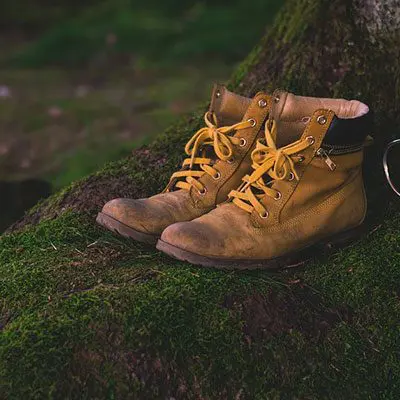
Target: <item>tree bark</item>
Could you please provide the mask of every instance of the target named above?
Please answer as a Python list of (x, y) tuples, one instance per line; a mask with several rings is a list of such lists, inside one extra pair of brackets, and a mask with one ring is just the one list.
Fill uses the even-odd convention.
[(387, 140), (388, 133), (377, 133), (384, 126), (399, 126), (400, 118), (399, 112), (400, 90), (399, 72), (400, 48), (400, 0), (330, 0), (290, 0), (249, 61), (235, 76), (234, 87), (238, 87), (242, 93), (251, 94), (263, 87), (271, 88), (282, 87), (304, 95), (358, 98), (370, 105), (377, 115), (378, 129), (375, 135), (378, 140)]

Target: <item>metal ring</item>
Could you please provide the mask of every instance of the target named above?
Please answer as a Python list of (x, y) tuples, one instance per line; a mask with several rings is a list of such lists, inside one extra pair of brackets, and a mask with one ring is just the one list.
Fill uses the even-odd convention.
[(289, 179), (287, 180), (291, 181), (296, 177), (294, 175), (291, 171), (289, 174)]
[(306, 138), (307, 140), (311, 145), (315, 143), (315, 138), (313, 136), (309, 136)]
[(265, 211), (262, 215), (260, 212), (259, 216), (263, 219), (264, 219), (268, 218), (269, 214), (269, 213), (266, 209)]
[(213, 174), (213, 179), (216, 180), (220, 179), (221, 177), (221, 173), (218, 171), (214, 176)]
[(201, 190), (198, 191), (199, 195), (204, 196), (207, 192), (206, 186), (205, 188), (204, 186), (203, 190), (199, 191)]
[(227, 162), (228, 164), (232, 164), (235, 160), (234, 161), (234, 157), (232, 157), (228, 159)]
[(400, 197), (400, 193), (395, 186), (390, 177), (389, 167), (388, 166), (387, 159), (389, 151), (391, 148), (398, 144), (400, 144), (400, 138), (389, 143), (385, 151), (383, 158), (383, 166), (386, 178), (390, 186), (395, 193)]
[(240, 147), (242, 147), (246, 146), (247, 142), (248, 141), (244, 138), (240, 138)]
[(282, 193), (279, 191), (277, 191), (276, 196), (275, 195), (274, 200), (276, 200), (276, 201), (281, 199), (282, 197)]
[(262, 108), (266, 107), (267, 105), (267, 101), (264, 99), (260, 99), (258, 103), (259, 107)]
[(253, 118), (249, 118), (251, 119), (247, 119), (249, 120), (247, 121), (251, 123), (251, 127), (255, 127), (257, 123), (257, 121)]

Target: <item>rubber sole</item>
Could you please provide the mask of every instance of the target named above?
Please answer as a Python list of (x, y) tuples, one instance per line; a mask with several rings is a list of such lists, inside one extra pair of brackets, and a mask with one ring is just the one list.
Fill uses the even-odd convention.
[(351, 244), (353, 242), (365, 233), (365, 229), (362, 225), (352, 229), (335, 235), (318, 243), (286, 255), (277, 257), (273, 259), (241, 259), (227, 258), (209, 257), (203, 256), (184, 250), (160, 240), (157, 243), (156, 248), (172, 257), (182, 261), (186, 261), (192, 264), (208, 267), (212, 267), (222, 269), (239, 269), (243, 270), (264, 269), (268, 269), (273, 270), (298, 267), (317, 255), (324, 253), (328, 253)]
[(127, 238), (131, 238), (137, 241), (151, 245), (155, 245), (160, 236), (156, 235), (148, 234), (137, 231), (108, 215), (101, 212), (97, 214), (96, 222), (107, 229), (120, 235)]

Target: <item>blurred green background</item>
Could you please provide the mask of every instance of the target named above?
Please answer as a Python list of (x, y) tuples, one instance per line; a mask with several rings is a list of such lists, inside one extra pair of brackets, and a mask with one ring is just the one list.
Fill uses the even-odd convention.
[(33, 178), (47, 181), (56, 190), (94, 171), (106, 162), (117, 159), (128, 154), (136, 147), (149, 141), (179, 115), (189, 111), (199, 102), (207, 100), (213, 81), (224, 82), (260, 38), (282, 3), (277, 0), (200, 1), (160, 0), (135, 1), (131, 0), (68, 0), (15, 0), (1, 3), (0, 12), (0, 181), (19, 181)]

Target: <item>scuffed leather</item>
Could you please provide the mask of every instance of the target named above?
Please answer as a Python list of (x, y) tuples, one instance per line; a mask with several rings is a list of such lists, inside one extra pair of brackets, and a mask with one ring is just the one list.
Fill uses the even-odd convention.
[[(189, 191), (181, 189), (174, 191), (161, 193), (149, 198), (135, 200), (131, 199), (115, 199), (107, 203), (103, 208), (102, 212), (107, 215), (140, 232), (156, 235), (160, 235), (167, 226), (180, 221), (189, 221), (208, 212), (218, 204), (227, 200), (228, 193), (239, 185), (242, 177), (251, 170), (251, 159), (250, 155), (256, 141), (262, 134), (263, 123), (268, 115), (270, 107), (270, 95), (260, 92), (252, 100), (237, 95), (220, 86), (214, 88), (211, 108), (217, 115), (218, 119), (230, 120), (235, 123), (252, 118), (256, 120), (256, 125), (236, 132), (234, 136), (245, 139), (247, 143), (243, 146), (235, 146), (234, 153), (234, 158), (232, 162), (217, 160), (213, 166), (220, 174), (220, 179), (215, 179), (206, 173), (199, 179), (206, 189), (206, 194), (203, 195), (193, 187)], [(267, 102), (267, 106), (261, 108), (258, 103), (262, 98)], [(216, 102), (214, 98), (218, 89), (220, 94)]]
[(168, 226), (175, 222), (184, 221), (198, 217), (212, 209), (209, 207), (195, 207), (189, 192), (182, 190), (173, 192), (158, 194), (149, 198), (137, 199), (126, 199), (122, 198), (109, 201), (103, 208), (102, 212), (127, 225), (141, 232), (155, 235), (160, 233)]
[[(338, 168), (332, 172), (316, 153), (334, 116), (331, 110), (317, 110), (312, 113), (311, 119), (301, 137), (314, 136), (315, 144), (304, 152), (304, 162), (296, 165), (299, 180), (274, 182), (273, 187), (282, 193), (281, 199), (275, 200), (267, 196), (262, 201), (270, 215), (267, 219), (262, 219), (255, 211), (251, 214), (231, 203), (225, 203), (208, 213), (190, 222), (183, 222), (171, 225), (162, 233), (161, 240), (184, 250), (203, 256), (220, 258), (266, 260), (284, 255), (314, 244), (333, 235), (358, 226), (364, 221), (367, 206), (362, 175), (362, 150), (356, 153), (332, 157)], [(317, 119), (323, 115), (327, 121), (324, 125), (318, 124)]]

